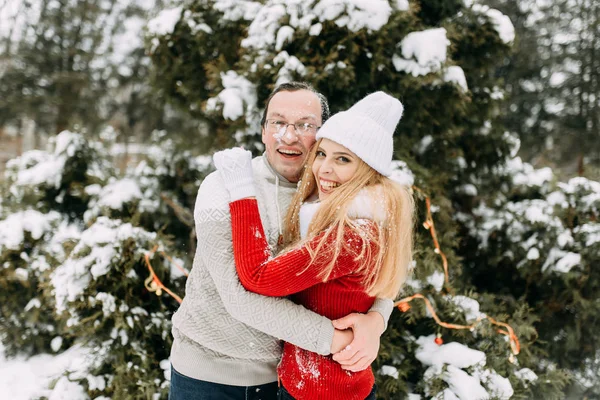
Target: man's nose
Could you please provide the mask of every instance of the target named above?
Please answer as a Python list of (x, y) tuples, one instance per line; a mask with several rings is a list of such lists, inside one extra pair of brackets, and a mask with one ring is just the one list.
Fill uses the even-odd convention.
[(294, 143), (298, 141), (298, 136), (295, 130), (295, 129), (294, 125), (290, 124), (286, 127), (286, 128), (285, 132), (282, 138), (282, 139), (286, 144), (290, 144)]

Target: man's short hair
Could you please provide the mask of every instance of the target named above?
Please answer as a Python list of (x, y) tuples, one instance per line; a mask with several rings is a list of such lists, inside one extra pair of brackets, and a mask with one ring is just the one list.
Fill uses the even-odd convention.
[(305, 82), (294, 81), (280, 84), (274, 89), (266, 100), (262, 118), (261, 121), (261, 127), (266, 123), (266, 118), (270, 102), (274, 95), (280, 92), (284, 91), (295, 92), (293, 91), (306, 90), (315, 93), (319, 99), (321, 107), (322, 113), (322, 124), (330, 117), (330, 113), (329, 106), (327, 99), (323, 94), (319, 92), (311, 85)]

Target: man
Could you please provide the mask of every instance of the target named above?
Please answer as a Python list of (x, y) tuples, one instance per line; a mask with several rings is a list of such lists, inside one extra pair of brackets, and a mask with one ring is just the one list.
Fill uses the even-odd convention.
[[(211, 173), (203, 182), (199, 190), (194, 212), (198, 244), (191, 273), (187, 280), (185, 300), (173, 318), (174, 343), (171, 352), (172, 373), (170, 400), (199, 399), (232, 400), (243, 399), (264, 400), (277, 398), (277, 377), (276, 368), (281, 356), (280, 339), (323, 355), (339, 352), (348, 341), (349, 331), (335, 330), (331, 321), (285, 299), (265, 297), (245, 291), (237, 277), (232, 250), (230, 217), (228, 204), (229, 196), (218, 173)], [(316, 130), (329, 115), (326, 99), (305, 83), (287, 83), (276, 88), (267, 100), (262, 122), (262, 140), (265, 146), (265, 154), (253, 160), (254, 178), (262, 222), (270, 244), (275, 250), (282, 230), (282, 218), (290, 203), (306, 157), (315, 140)], [(365, 368), (376, 356), (379, 340), (392, 309), (391, 301), (378, 300), (367, 316), (353, 314), (335, 323), (340, 330), (352, 326), (355, 337), (349, 348), (333, 357), (349, 371)]]

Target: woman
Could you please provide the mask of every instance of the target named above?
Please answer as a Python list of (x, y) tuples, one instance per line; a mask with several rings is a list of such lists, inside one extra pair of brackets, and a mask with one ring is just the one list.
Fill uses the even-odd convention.
[[(265, 238), (254, 193), (251, 171), (246, 167), (251, 154), (237, 149), (215, 154), (215, 165), (235, 193), (230, 204), (234, 253), (239, 279), (248, 290), (271, 296), (288, 296), (296, 302), (331, 319), (339, 318), (352, 312), (367, 312), (376, 297), (395, 299), (407, 276), (412, 252), (413, 200), (408, 190), (389, 179), (393, 149), (392, 135), (404, 109), (398, 100), (382, 92), (377, 92), (364, 98), (347, 111), (334, 115), (320, 128), (297, 192), (285, 220), (284, 239), (287, 250), (273, 259)], [(281, 382), (280, 399), (375, 399), (374, 377), (371, 368), (355, 373), (345, 371), (331, 359), (286, 343), (278, 371)]]

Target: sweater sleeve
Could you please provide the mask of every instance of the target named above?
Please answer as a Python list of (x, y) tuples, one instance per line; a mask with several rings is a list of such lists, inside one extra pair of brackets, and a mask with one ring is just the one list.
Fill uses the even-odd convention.
[[(257, 203), (255, 199), (244, 199), (230, 203), (235, 263), (239, 278), (246, 289), (258, 293), (269, 296), (286, 296), (301, 291), (324, 281), (320, 274), (327, 260), (317, 260), (311, 265), (312, 260), (307, 246), (316, 246), (322, 237), (323, 233), (304, 246), (292, 250), (273, 258), (266, 240), (259, 214)], [(343, 246), (328, 281), (342, 276), (352, 274), (356, 269), (355, 256)], [(344, 239), (347, 243), (351, 243), (357, 248), (361, 248), (363, 239), (359, 234), (349, 228), (344, 232)], [(327, 252), (332, 248), (326, 245), (321, 251)], [(369, 223), (368, 227), (374, 226)]]
[[(246, 291), (239, 281), (234, 263), (232, 244), (231, 224), (227, 207), (228, 198), (221, 181), (214, 175), (208, 176), (199, 191), (195, 211), (195, 220), (198, 246), (196, 255), (200, 258), (194, 262), (206, 268), (212, 279), (219, 297), (228, 313), (237, 320), (258, 330), (310, 351), (325, 355), (330, 354), (330, 350), (334, 329), (330, 320), (284, 298), (265, 297)], [(202, 274), (201, 269), (194, 267), (191, 275)], [(194, 297), (195, 293), (188, 293), (185, 298)]]

